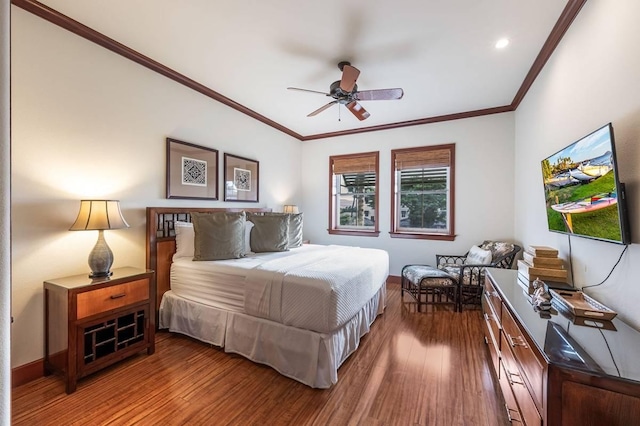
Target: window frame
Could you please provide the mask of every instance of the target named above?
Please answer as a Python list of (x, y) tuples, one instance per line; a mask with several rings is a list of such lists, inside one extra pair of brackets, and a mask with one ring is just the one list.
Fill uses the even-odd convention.
[[(329, 222), (328, 233), (334, 235), (344, 235), (359, 236), (376, 237), (380, 234), (379, 227), (379, 200), (380, 196), (379, 175), (379, 151), (329, 156)], [(374, 166), (375, 180), (375, 192), (374, 190), (375, 200), (374, 206), (375, 216), (374, 227), (372, 230), (343, 228), (339, 228), (339, 213), (334, 210), (340, 207), (335, 205), (336, 195), (335, 191), (336, 187), (334, 169), (334, 165), (335, 161), (342, 162), (357, 161), (358, 158), (369, 158), (372, 162)], [(343, 175), (343, 172), (338, 175)]]
[[(390, 238), (396, 238), (438, 240), (453, 241), (455, 238), (455, 144), (444, 144), (438, 145), (396, 149), (391, 151), (391, 217)], [(398, 205), (399, 197), (399, 189), (397, 179), (398, 171), (397, 164), (397, 158), (398, 154), (404, 155), (429, 152), (438, 150), (444, 150), (448, 151), (449, 158), (448, 195), (448, 203), (449, 207), (448, 216), (449, 227), (448, 232), (422, 232), (413, 230), (409, 231), (399, 229), (399, 222), (395, 216), (401, 213), (401, 206)], [(441, 168), (444, 166), (440, 165), (432, 168)]]

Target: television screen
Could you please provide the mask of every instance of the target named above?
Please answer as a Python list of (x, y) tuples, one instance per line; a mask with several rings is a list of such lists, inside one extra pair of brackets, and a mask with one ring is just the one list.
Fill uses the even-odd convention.
[(541, 161), (549, 231), (559, 232), (623, 244), (629, 244), (624, 187), (618, 180), (613, 129), (610, 123)]

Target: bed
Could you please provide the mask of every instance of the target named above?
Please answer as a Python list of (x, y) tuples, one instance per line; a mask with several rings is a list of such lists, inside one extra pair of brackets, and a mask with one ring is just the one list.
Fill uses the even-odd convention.
[[(377, 316), (383, 313), (386, 299), (386, 281), (389, 265), (388, 254), (382, 250), (331, 245), (300, 244), (284, 251), (251, 253), (236, 259), (193, 261), (193, 255), (182, 250), (190, 243), (181, 227), (191, 222), (193, 214), (226, 212), (235, 213), (243, 211), (248, 215), (270, 215), (270, 209), (175, 208), (149, 207), (147, 211), (147, 268), (156, 271), (158, 326), (222, 348), (227, 352), (241, 355), (255, 362), (270, 366), (283, 375), (315, 388), (328, 388), (338, 381), (338, 367), (358, 348), (360, 340), (370, 329)], [(261, 234), (254, 228), (251, 238)], [(176, 228), (179, 244), (176, 252)]]

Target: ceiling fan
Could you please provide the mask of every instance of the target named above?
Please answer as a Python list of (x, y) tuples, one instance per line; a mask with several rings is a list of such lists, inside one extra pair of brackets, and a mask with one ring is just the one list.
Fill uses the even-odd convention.
[(342, 72), (342, 79), (331, 83), (329, 93), (293, 87), (288, 87), (287, 89), (321, 94), (335, 99), (307, 115), (307, 117), (312, 117), (327, 109), (335, 104), (342, 104), (360, 120), (364, 120), (371, 115), (363, 108), (358, 101), (381, 100), (392, 100), (401, 99), (404, 93), (401, 88), (368, 90), (359, 91), (356, 82), (360, 72), (357, 68), (351, 66), (350, 62), (342, 61), (337, 65)]

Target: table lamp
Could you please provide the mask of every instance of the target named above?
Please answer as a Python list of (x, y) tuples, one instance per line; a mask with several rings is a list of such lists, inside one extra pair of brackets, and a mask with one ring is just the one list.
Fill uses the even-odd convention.
[(69, 230), (73, 231), (82, 230), (98, 230), (99, 232), (97, 243), (89, 255), (88, 262), (92, 273), (88, 276), (91, 278), (98, 278), (111, 276), (110, 268), (113, 263), (113, 254), (104, 237), (104, 230), (126, 228), (130, 227), (123, 217), (120, 208), (119, 201), (115, 200), (81, 200), (81, 206), (76, 220)]
[(299, 213), (298, 206), (296, 205), (284, 205), (283, 208), (283, 212), (286, 213)]

